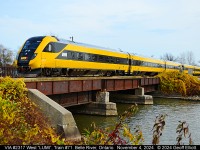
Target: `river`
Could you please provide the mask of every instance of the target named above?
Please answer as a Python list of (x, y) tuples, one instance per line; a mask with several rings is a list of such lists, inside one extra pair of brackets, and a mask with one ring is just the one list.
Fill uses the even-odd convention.
[[(175, 99), (154, 98), (154, 105), (139, 105), (137, 113), (131, 116), (127, 121), (128, 125), (132, 130), (135, 126), (139, 125), (143, 133), (144, 140), (143, 145), (151, 145), (152, 141), (153, 132), (152, 130), (156, 116), (160, 114), (168, 114), (165, 120), (166, 124), (162, 135), (160, 139), (160, 145), (174, 145), (177, 143), (176, 138), (177, 136), (176, 129), (180, 121), (186, 121), (189, 125), (189, 131), (191, 134), (192, 140), (194, 143), (194, 145), (200, 145), (200, 101), (191, 101)], [(85, 128), (90, 128), (92, 122), (95, 122), (96, 125), (102, 127), (106, 127), (114, 124), (112, 123), (116, 121), (116, 117), (94, 116), (91, 115), (73, 114), (78, 127), (81, 134)], [(126, 110), (131, 104), (117, 104), (118, 114), (120, 114)], [(184, 138), (182, 141), (184, 145), (189, 145), (188, 138)]]

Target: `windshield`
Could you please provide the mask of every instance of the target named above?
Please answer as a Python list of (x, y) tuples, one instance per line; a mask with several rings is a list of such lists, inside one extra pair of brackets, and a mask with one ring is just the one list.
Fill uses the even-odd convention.
[(33, 51), (31, 50), (36, 50), (39, 45), (41, 42), (42, 41), (28, 41), (30, 40), (26, 41), (26, 43), (25, 43), (23, 48), (22, 51), (28, 50)]
[(30, 52), (30, 51), (34, 52), (37, 48), (41, 42), (43, 38), (44, 37), (35, 37), (28, 39), (25, 43), (22, 49), (23, 52), (28, 52), (26, 51)]

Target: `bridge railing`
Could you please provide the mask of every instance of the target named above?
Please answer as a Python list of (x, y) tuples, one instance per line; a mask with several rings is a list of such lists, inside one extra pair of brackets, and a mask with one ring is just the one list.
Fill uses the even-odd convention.
[(12, 66), (6, 67), (1, 67), (0, 65), (0, 77), (10, 76), (11, 77), (17, 77), (17, 68)]

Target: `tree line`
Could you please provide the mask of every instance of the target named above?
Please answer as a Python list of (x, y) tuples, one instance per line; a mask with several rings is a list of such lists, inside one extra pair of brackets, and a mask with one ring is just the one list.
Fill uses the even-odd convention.
[(177, 57), (169, 53), (165, 53), (164, 55), (159, 58), (166, 61), (171, 61), (178, 62), (182, 64), (185, 64), (197, 66), (200, 64), (200, 60), (199, 59), (196, 63), (194, 53), (191, 51), (186, 51), (188, 52), (183, 52), (178, 56)]

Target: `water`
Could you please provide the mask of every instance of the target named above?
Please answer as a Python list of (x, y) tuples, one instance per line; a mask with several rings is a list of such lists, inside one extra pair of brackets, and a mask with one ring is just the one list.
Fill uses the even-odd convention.
[[(200, 116), (199, 118), (200, 112), (200, 102), (172, 99), (154, 98), (154, 105), (139, 105), (137, 113), (130, 118), (127, 122), (129, 126), (132, 130), (136, 125), (139, 125), (143, 133), (144, 139), (144, 145), (151, 145), (152, 141), (153, 132), (152, 130), (156, 116), (160, 114), (165, 114), (169, 115), (165, 118), (166, 124), (164, 129), (163, 134), (160, 139), (160, 143), (158, 144), (165, 145), (176, 145), (176, 139), (177, 135), (176, 131), (177, 125), (180, 123), (177, 121), (186, 121), (189, 125), (189, 131), (191, 134), (192, 139), (195, 145), (200, 145)], [(74, 114), (74, 117), (80, 131), (82, 133), (85, 128), (90, 128), (93, 121), (96, 125), (102, 127), (106, 127), (112, 125), (116, 118), (116, 117), (95, 116), (87, 115)], [(118, 113), (120, 114), (128, 108), (132, 104), (117, 104)], [(188, 138), (184, 138), (182, 141), (185, 145), (189, 145)]]

